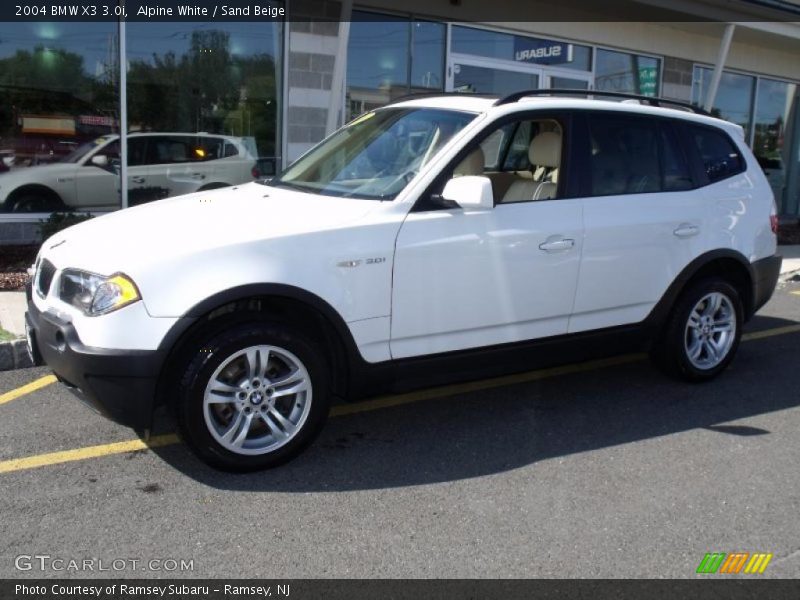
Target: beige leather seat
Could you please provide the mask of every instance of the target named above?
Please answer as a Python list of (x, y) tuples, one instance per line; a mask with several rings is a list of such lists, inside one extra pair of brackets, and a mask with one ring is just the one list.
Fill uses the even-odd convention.
[(469, 154), (454, 168), (453, 175), (454, 177), (463, 176), (468, 176), (483, 175), (485, 164), (485, 156), (480, 146), (478, 146)]
[(529, 149), (529, 159), (532, 165), (536, 168), (535, 172), (541, 173), (540, 169), (551, 170), (549, 175), (545, 176), (541, 182), (535, 178), (526, 179), (520, 178), (511, 185), (501, 201), (507, 203), (551, 199), (556, 197), (561, 154), (562, 138), (561, 134), (553, 131), (545, 131), (535, 136), (531, 142)]

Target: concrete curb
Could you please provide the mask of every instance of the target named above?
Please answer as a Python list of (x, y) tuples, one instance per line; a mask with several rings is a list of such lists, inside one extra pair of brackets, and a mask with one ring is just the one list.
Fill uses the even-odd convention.
[(0, 371), (4, 371), (34, 366), (28, 352), (26, 340), (22, 339), (0, 343)]

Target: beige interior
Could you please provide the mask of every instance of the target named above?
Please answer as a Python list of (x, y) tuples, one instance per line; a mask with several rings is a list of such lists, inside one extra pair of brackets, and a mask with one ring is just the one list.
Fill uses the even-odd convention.
[(486, 171), (486, 155), (481, 147), (477, 147), (455, 167), (453, 173), (454, 177), (474, 175), (487, 176), (491, 181), (496, 204), (552, 199), (557, 195), (558, 174), (560, 166), (562, 150), (562, 129), (554, 119), (535, 122), (535, 128), (538, 132), (531, 141), (528, 150), (528, 158), (530, 162), (530, 170), (520, 171)]

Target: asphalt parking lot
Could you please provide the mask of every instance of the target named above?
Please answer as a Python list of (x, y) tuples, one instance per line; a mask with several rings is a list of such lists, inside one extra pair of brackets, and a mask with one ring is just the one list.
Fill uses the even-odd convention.
[[(163, 422), (153, 438), (158, 447), (148, 448), (130, 431), (91, 412), (57, 384), (50, 384), (44, 367), (0, 373), (0, 578), (115, 576), (248, 577), (693, 577), (706, 552), (766, 552), (774, 555), (762, 577), (800, 577), (800, 374), (800, 284), (786, 284), (754, 320), (730, 370), (712, 384), (693, 386), (666, 379), (639, 356), (530, 373), (506, 379), (374, 400), (337, 409), (318, 442), (297, 460), (276, 470), (248, 475), (226, 475), (205, 467), (171, 436), (169, 422)], [(121, 570), (75, 571), (68, 560), (127, 561)], [(192, 561), (191, 569), (168, 571), (169, 561)], [(48, 555), (45, 571), (34, 561), (18, 556)], [(33, 381), (42, 387), (11, 392)]]

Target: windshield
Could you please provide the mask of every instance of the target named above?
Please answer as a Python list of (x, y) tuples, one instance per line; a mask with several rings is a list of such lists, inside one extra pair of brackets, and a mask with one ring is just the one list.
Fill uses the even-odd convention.
[(58, 162), (67, 163), (77, 163), (92, 150), (105, 143), (111, 138), (104, 136), (89, 142), (85, 142), (77, 147), (68, 154), (61, 158)]
[(273, 186), (281, 186), (322, 195), (371, 199), (391, 200), (401, 192), (419, 170), (426, 165), (453, 136), (475, 118), (475, 114), (448, 110), (421, 108), (391, 108), (367, 113), (356, 119), (288, 168), (280, 177), (268, 183)]

